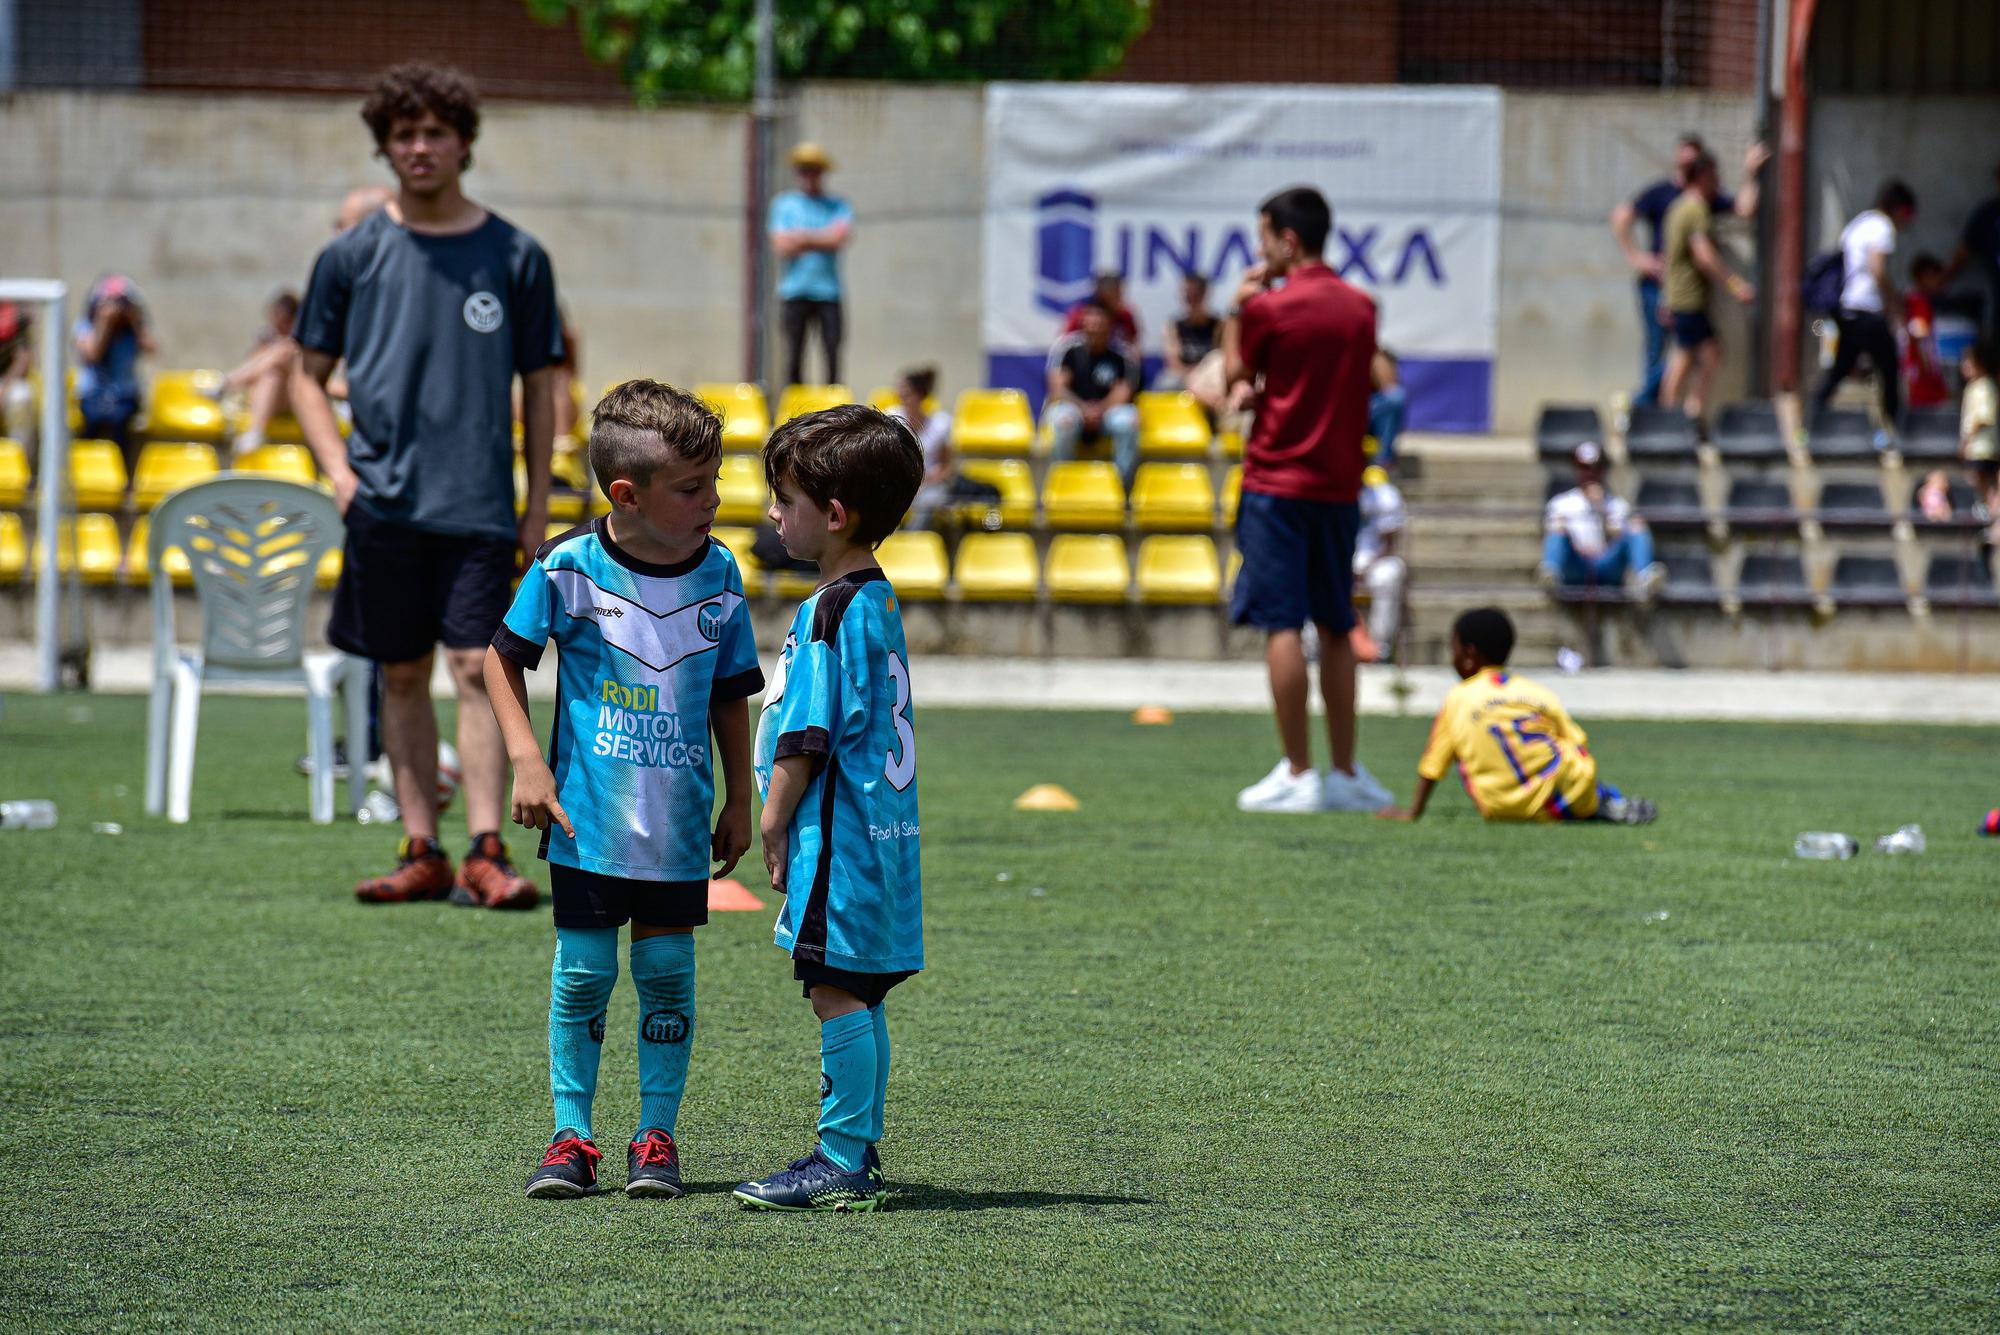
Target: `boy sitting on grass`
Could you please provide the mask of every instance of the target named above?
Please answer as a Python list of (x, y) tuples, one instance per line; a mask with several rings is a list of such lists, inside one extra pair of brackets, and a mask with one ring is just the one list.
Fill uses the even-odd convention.
[(759, 829), (772, 887), (787, 897), (774, 933), (822, 1026), (818, 1144), (809, 1154), (769, 1178), (740, 1185), (734, 1195), (748, 1205), (777, 1211), (875, 1210), (886, 1196), (878, 1153), (891, 1057), (884, 1001), (888, 991), (924, 967), (916, 760), (907, 651), (896, 597), (873, 553), (907, 512), (924, 475), (922, 451), (905, 425), (871, 408), (849, 405), (794, 418), (777, 429), (766, 447), (766, 473), (775, 498), (770, 515), (789, 554), (817, 564), (820, 584), (794, 617), (763, 705), (756, 745), (756, 776), (765, 791)]
[(1414, 822), (1422, 816), (1433, 789), (1456, 758), (1465, 788), (1487, 821), (1559, 821), (1600, 820), (1633, 825), (1650, 823), (1656, 816), (1656, 805), (1643, 797), (1628, 797), (1598, 780), (1596, 760), (1586, 748), (1587, 738), (1551, 691), (1504, 668), (1515, 641), (1514, 626), (1503, 611), (1481, 607), (1461, 614), (1451, 634), (1452, 665), (1463, 680), (1445, 698), (1418, 766), (1418, 778), (1410, 806), (1380, 811), (1384, 819)]
[[(720, 422), (713, 410), (689, 394), (648, 379), (613, 388), (594, 410), (588, 453), (592, 470), (613, 512), (542, 545), (485, 657), (485, 679), (514, 770), (513, 819), (543, 832), (541, 855), (549, 862), (556, 937), (549, 1019), (549, 1067), (556, 1133), (525, 1187), (531, 1199), (590, 1195), (597, 1186), (592, 1107), (609, 1000), (618, 976), (618, 928), (632, 923), (628, 965), (638, 998), (639, 1125), (628, 1148), (627, 1196), (673, 1198), (683, 1193), (675, 1133), (695, 1024), (693, 928), (706, 923), (711, 859), (725, 875), (749, 847), (750, 737), (747, 698), (764, 687), (740, 573), (730, 552), (708, 536), (719, 502)], [(524, 679), (553, 637), (559, 649), (557, 693), (547, 761), (529, 720)], [(713, 752), (720, 756), (727, 789), (714, 828)]]

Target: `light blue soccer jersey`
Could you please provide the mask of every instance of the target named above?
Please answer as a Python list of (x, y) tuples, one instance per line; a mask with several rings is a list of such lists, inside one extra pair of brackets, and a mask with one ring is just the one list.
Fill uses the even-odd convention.
[(764, 699), (755, 752), (758, 784), (767, 795), (773, 766), (780, 759), (804, 755), (814, 758), (814, 776), (791, 822), (785, 896), (774, 939), (797, 959), (848, 971), (882, 973), (920, 970), (923, 966), (920, 849), (915, 737), (906, 645), (897, 600), (885, 575), (877, 568), (840, 577), (801, 604), (790, 628), (775, 677)]
[(536, 668), (548, 640), (558, 645), (558, 690), (548, 756), (560, 801), (578, 832), (573, 839), (556, 826), (545, 833), (540, 854), (552, 863), (617, 877), (649, 881), (708, 881), (714, 794), (709, 719), (711, 704), (747, 698), (764, 687), (740, 574), (730, 551), (713, 541), (688, 561), (667, 567), (640, 561), (615, 545), (603, 517), (544, 544), (525, 576), (494, 643), (496, 650), (527, 669)]

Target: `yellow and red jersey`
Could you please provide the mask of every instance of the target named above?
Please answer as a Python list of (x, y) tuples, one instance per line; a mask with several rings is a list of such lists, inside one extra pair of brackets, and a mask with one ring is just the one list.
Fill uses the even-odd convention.
[(1552, 691), (1504, 668), (1487, 668), (1464, 680), (1447, 693), (1418, 766), (1419, 775), (1434, 782), (1443, 778), (1455, 760), (1475, 805), (1487, 820), (1548, 820), (1587, 819), (1597, 812), (1596, 762), (1587, 750), (1587, 734), (1570, 717)]

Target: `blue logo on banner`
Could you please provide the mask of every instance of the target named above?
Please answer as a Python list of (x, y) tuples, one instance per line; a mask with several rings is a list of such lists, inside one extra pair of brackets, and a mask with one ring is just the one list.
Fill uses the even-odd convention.
[(1090, 295), (1095, 251), (1096, 200), (1081, 191), (1063, 189), (1038, 198), (1036, 303), (1050, 313), (1062, 314)]

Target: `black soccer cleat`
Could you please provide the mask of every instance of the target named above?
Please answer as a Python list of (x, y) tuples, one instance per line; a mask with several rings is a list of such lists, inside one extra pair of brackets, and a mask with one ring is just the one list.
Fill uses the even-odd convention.
[(597, 1189), (596, 1166), (602, 1155), (592, 1141), (578, 1136), (573, 1130), (565, 1128), (557, 1133), (539, 1166), (531, 1173), (526, 1186), (526, 1195), (532, 1199), (567, 1199), (593, 1194)]
[(675, 1198), (684, 1195), (676, 1144), (670, 1134), (657, 1129), (647, 1129), (628, 1145), (628, 1176), (624, 1190), (629, 1197)]
[(1621, 795), (1605, 799), (1600, 805), (1598, 818), (1609, 822), (1630, 825), (1646, 825), (1654, 822), (1658, 815), (1656, 804), (1645, 797)]
[(765, 1180), (742, 1183), (733, 1193), (736, 1199), (756, 1208), (787, 1212), (835, 1211), (840, 1212), (869, 1212), (879, 1209), (887, 1198), (878, 1160), (864, 1160), (863, 1171), (850, 1173), (840, 1169), (816, 1146), (812, 1153)]

